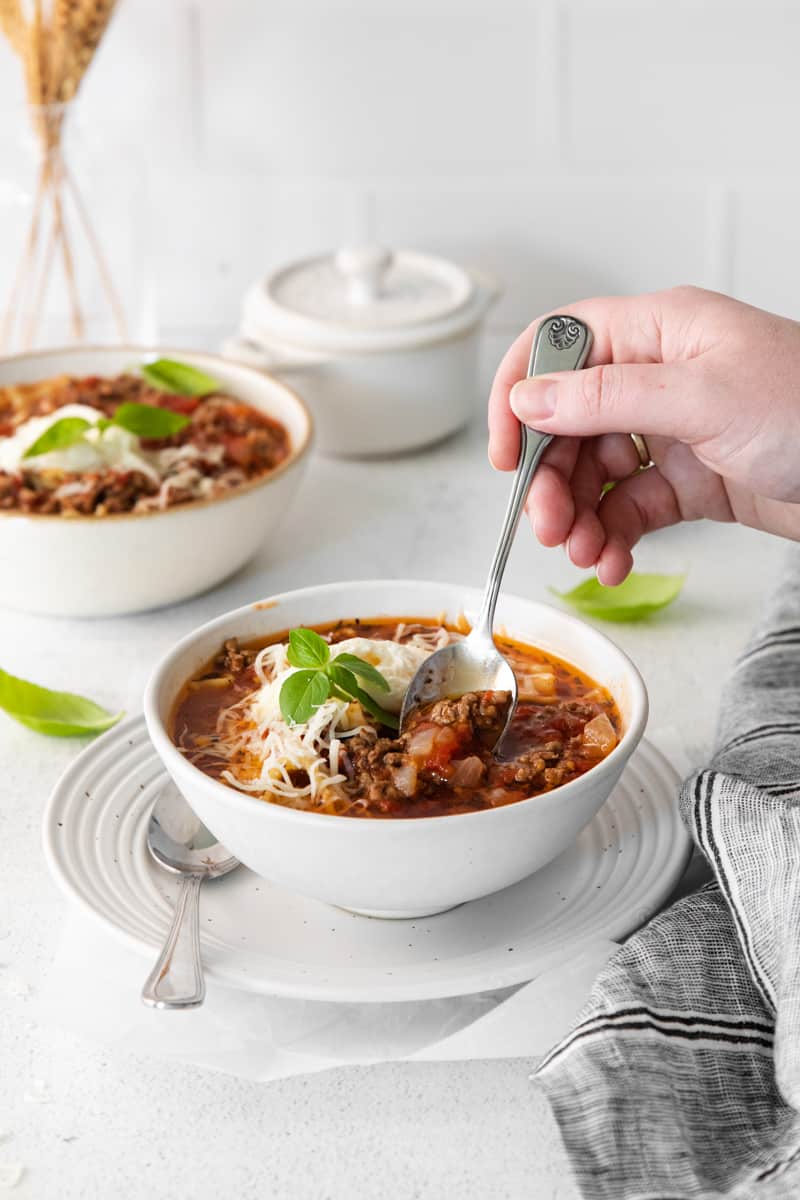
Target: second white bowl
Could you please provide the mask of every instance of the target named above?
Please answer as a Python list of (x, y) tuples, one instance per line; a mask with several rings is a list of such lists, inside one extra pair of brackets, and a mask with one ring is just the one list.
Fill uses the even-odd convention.
[(0, 562), (4, 568), (0, 603), (9, 607), (40, 614), (85, 617), (131, 613), (180, 601), (208, 589), (234, 572), (253, 556), (289, 505), (302, 478), (312, 433), (311, 418), (303, 402), (288, 387), (256, 370), (213, 355), (159, 348), (116, 347), (63, 349), (10, 357), (0, 361), (0, 386), (36, 381), (60, 374), (83, 375), (115, 375), (150, 357), (165, 357), (182, 360), (207, 372), (232, 394), (285, 424), (292, 445), (288, 458), (275, 470), (215, 500), (197, 501), (158, 512), (78, 517), (0, 511)]

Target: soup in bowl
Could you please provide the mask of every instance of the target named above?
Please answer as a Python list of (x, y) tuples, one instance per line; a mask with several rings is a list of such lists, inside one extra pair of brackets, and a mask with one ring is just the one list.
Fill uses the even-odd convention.
[(505, 595), (498, 606), (495, 636), (517, 675), (521, 698), (508, 731), (495, 749), (508, 713), (508, 694), (483, 692), (447, 699), (417, 713), (401, 732), (397, 727), (404, 690), (420, 663), (439, 646), (464, 634), (481, 598), (477, 591), (440, 584), (392, 581), (334, 584), (287, 593), (218, 618), (183, 640), (158, 666), (147, 688), (145, 710), (150, 734), (168, 770), (202, 820), (237, 857), (267, 879), (336, 905), (377, 916), (404, 917), (434, 913), (516, 883), (563, 851), (606, 800), (643, 732), (648, 709), (644, 686), (634, 666), (603, 634), (548, 606)]

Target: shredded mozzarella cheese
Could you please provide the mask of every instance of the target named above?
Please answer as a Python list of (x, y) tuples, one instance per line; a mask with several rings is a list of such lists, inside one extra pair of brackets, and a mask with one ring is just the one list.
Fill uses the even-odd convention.
[[(341, 768), (347, 740), (364, 731), (374, 735), (375, 727), (359, 703), (329, 697), (304, 723), (288, 725), (280, 711), (280, 692), (284, 682), (296, 670), (289, 664), (287, 643), (277, 643), (263, 647), (254, 660), (254, 671), (261, 687), (220, 714), (215, 745), (209, 748), (209, 754), (228, 763), (221, 777), (240, 790), (294, 802), (307, 798), (308, 807), (321, 807), (334, 800), (346, 808), (361, 802), (350, 798), (342, 786), (348, 778)], [(442, 629), (416, 633), (405, 642), (363, 638), (346, 639), (331, 646), (332, 659), (343, 653), (354, 654), (377, 667), (391, 685), (388, 693), (360, 682), (386, 709), (399, 711), (406, 688), (421, 662), (438, 646), (450, 640), (447, 630)]]

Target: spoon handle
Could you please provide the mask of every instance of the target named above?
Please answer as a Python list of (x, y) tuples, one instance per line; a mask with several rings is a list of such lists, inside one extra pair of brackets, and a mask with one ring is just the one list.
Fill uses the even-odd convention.
[[(481, 610), (475, 625), (474, 634), (492, 639), (495, 607), (511, 547), (534, 474), (553, 436), (520, 425), (521, 439), (520, 456), (500, 535), (485, 587)], [(539, 326), (532, 348), (527, 377), (559, 371), (580, 369), (584, 366), (592, 345), (592, 334), (588, 327), (578, 319), (570, 316), (557, 315), (545, 319)]]
[(183, 875), (172, 923), (163, 949), (142, 990), (141, 999), (146, 1005), (161, 1009), (172, 1009), (194, 1007), (203, 1003), (205, 990), (199, 943), (199, 895), (203, 877), (187, 873)]

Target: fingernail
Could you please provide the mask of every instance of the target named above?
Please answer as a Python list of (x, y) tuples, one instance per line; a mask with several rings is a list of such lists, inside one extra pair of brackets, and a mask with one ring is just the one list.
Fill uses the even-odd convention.
[(510, 394), (510, 405), (512, 410), (521, 421), (532, 422), (549, 418), (556, 412), (557, 385), (549, 381), (538, 381), (527, 379), (514, 384)]

